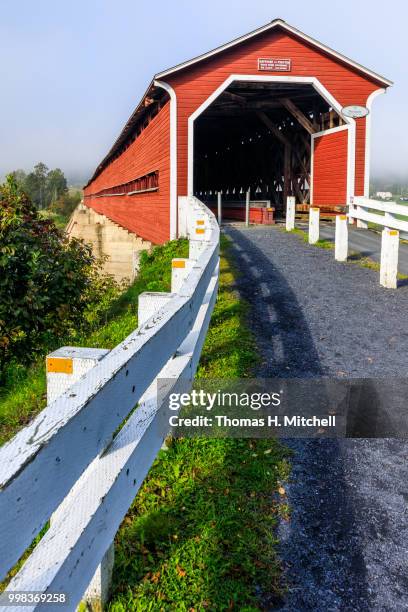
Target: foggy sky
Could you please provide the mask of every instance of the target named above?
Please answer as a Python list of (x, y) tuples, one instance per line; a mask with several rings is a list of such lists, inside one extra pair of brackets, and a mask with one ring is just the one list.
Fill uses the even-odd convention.
[(71, 177), (87, 178), (110, 148), (155, 73), (206, 51), (279, 17), (347, 56), (394, 81), (387, 94), (376, 98), (373, 107), (372, 172), (378, 175), (408, 176), (408, 133), (405, 115), (408, 96), (406, 27), (408, 20), (408, 4), (401, 0), (348, 2), (344, 1), (288, 0), (284, 3), (267, 0), (156, 0), (150, 3), (138, 0), (0, 0), (0, 177), (17, 167), (28, 170), (39, 160), (51, 167), (60, 167)]

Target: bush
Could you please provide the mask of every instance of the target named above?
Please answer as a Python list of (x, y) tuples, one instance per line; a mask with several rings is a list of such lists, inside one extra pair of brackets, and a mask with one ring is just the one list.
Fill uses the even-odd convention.
[(54, 212), (61, 215), (65, 217), (69, 217), (73, 212), (81, 200), (81, 192), (77, 191), (72, 193), (67, 192), (62, 194), (59, 198), (50, 205), (50, 209)]
[(86, 327), (92, 326), (101, 316), (109, 301), (117, 297), (118, 289), (112, 278), (100, 275), (101, 263), (96, 261), (89, 246), (76, 239), (69, 240), (51, 221), (40, 217), (36, 208), (20, 189), (10, 175), (5, 184), (0, 185), (0, 377), (4, 372), (6, 364), (13, 359), (20, 363), (28, 363), (36, 353), (56, 347), (63, 338), (73, 337)]

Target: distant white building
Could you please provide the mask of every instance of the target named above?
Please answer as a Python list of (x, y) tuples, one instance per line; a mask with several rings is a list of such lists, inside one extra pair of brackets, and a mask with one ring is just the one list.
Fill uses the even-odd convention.
[(378, 197), (382, 199), (388, 199), (392, 198), (392, 193), (388, 191), (379, 191), (377, 192), (376, 193), (376, 197)]

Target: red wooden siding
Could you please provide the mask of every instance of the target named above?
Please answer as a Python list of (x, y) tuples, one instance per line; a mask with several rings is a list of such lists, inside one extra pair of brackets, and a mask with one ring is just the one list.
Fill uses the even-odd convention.
[(313, 204), (317, 206), (330, 205), (345, 205), (347, 202), (347, 160), (348, 130), (344, 130), (314, 138), (313, 171)]
[[(85, 204), (143, 238), (154, 243), (163, 243), (169, 239), (170, 193), (170, 104), (168, 101), (165, 105), (136, 139), (120, 156), (107, 166), (85, 190)], [(131, 195), (91, 197), (105, 189), (124, 184), (152, 172), (158, 172), (159, 178), (159, 187), (157, 191)]]
[[(303, 41), (286, 32), (274, 30), (257, 36), (234, 47), (166, 78), (176, 91), (178, 107), (178, 194), (184, 196), (187, 192), (187, 134), (188, 118), (211, 94), (214, 90), (232, 74), (266, 74), (257, 70), (257, 61), (259, 57), (283, 57), (292, 59), (292, 69), (290, 73), (283, 73), (276, 72), (267, 74), (316, 77), (337, 100), (343, 106), (351, 104), (365, 105), (369, 94), (382, 86), (378, 83)], [(357, 119), (356, 169), (355, 189), (356, 195), (362, 195), (364, 191), (365, 137), (365, 119)]]

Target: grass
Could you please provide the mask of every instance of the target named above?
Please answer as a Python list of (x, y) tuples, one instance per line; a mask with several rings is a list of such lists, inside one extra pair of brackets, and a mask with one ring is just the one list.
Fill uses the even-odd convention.
[[(168, 451), (161, 451), (122, 524), (115, 539), (115, 563), (111, 599), (108, 607), (111, 612), (176, 610), (180, 611), (237, 609), (248, 612), (262, 609), (262, 594), (278, 601), (282, 594), (281, 575), (274, 529), (279, 519), (289, 517), (283, 485), (289, 473), (288, 452), (277, 440), (195, 439), (170, 440)], [(247, 323), (248, 307), (238, 296), (234, 285), (237, 272), (230, 257), (228, 240), (223, 237), (221, 246), (220, 289), (198, 369), (197, 378), (241, 378), (250, 376), (258, 359), (255, 343)], [(170, 287), (170, 259), (187, 255), (187, 241), (178, 241), (155, 249), (153, 254), (145, 257), (137, 280), (121, 297), (108, 314), (106, 324), (82, 340), (84, 345), (111, 348), (126, 337), (137, 325), (137, 297), (143, 290), (168, 291)], [(41, 363), (16, 377), (0, 405), (0, 435), (3, 442), (45, 405), (45, 373)]]
[[(280, 516), (287, 516), (288, 511), (281, 482), (288, 478), (287, 452), (276, 440), (196, 439), (173, 439), (167, 451), (161, 451), (116, 536), (113, 588), (109, 608), (110, 612), (176, 610), (225, 610), (235, 608), (248, 611), (262, 609), (258, 594), (267, 593), (278, 599), (282, 593), (274, 530)], [(229, 254), (229, 242), (223, 237), (221, 248), (220, 289), (198, 370), (197, 378), (240, 378), (249, 376), (258, 358), (254, 341), (247, 324), (248, 307), (235, 292), (234, 281), (237, 273)]]
[[(81, 346), (112, 349), (129, 335), (137, 326), (137, 296), (144, 291), (169, 291), (171, 282), (171, 259), (175, 257), (186, 257), (188, 250), (188, 244), (186, 240), (179, 240), (155, 248), (151, 254), (146, 253), (142, 255), (140, 272), (136, 280), (120, 297), (106, 315), (105, 322), (91, 333), (75, 339), (74, 345)], [(41, 359), (30, 368), (15, 366), (6, 386), (0, 389), (0, 445), (12, 437), (19, 429), (27, 424), (46, 404), (46, 393), (45, 360)], [(65, 343), (69, 344), (69, 337)]]
[(39, 211), (40, 217), (47, 219), (52, 220), (59, 230), (64, 230), (69, 220), (69, 216), (63, 215), (56, 212), (47, 209)]
[[(289, 232), (288, 233), (294, 234), (300, 237), (305, 243), (309, 244), (308, 234), (309, 233), (305, 231), (298, 228), (295, 228)], [(334, 249), (334, 243), (328, 240), (324, 239), (320, 239), (312, 246), (316, 246), (320, 248), (327, 249)], [(283, 227), (281, 231), (286, 231)]]

